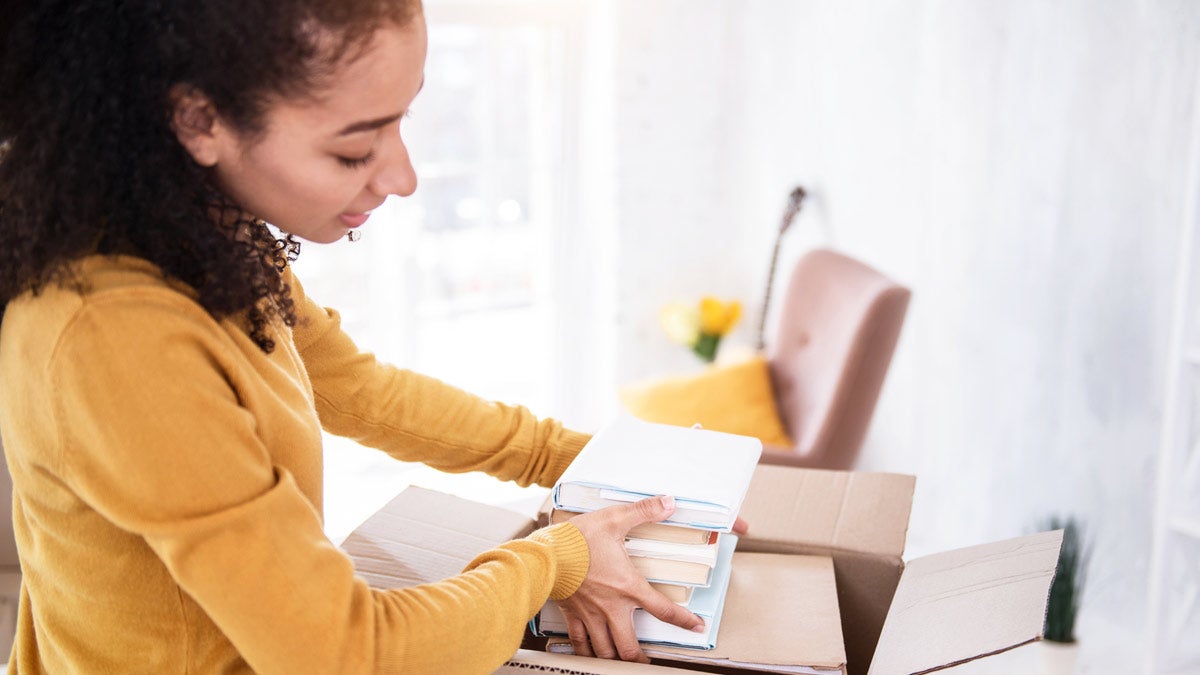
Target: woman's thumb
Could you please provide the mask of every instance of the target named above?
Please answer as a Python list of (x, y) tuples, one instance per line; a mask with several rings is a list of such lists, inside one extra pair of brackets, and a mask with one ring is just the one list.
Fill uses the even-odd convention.
[(675, 512), (675, 500), (673, 496), (658, 496), (641, 500), (629, 505), (626, 511), (626, 531), (638, 525), (645, 523), (660, 522), (670, 517)]

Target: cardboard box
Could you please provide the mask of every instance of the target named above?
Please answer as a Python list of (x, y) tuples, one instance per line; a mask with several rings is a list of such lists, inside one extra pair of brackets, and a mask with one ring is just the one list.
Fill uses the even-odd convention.
[(1056, 567), (1062, 535), (1060, 530), (925, 556), (905, 564), (902, 559), (915, 479), (906, 475), (807, 470), (778, 466), (759, 466), (742, 511), (751, 531), (741, 539), (739, 550), (832, 555), (850, 675), (886, 675), (930, 672), (990, 655), (1041, 639), (1049, 588)]
[(612, 661), (570, 655), (552, 654), (547, 652), (521, 649), (506, 663), (492, 675), (526, 675), (532, 672), (577, 675), (687, 675), (695, 672), (669, 667)]
[[(733, 672), (745, 670), (797, 673), (808, 675), (844, 675), (847, 660), (844, 646), (833, 564), (829, 556), (750, 552), (738, 551), (733, 554), (730, 582), (716, 645), (713, 649), (703, 650), (643, 643), (643, 651), (656, 662), (686, 668)], [(574, 654), (569, 640), (564, 637), (549, 637), (546, 650)]]
[[(739, 542), (739, 552), (827, 555), (833, 559), (849, 675), (890, 675), (929, 672), (1004, 651), (1040, 639), (1048, 594), (1061, 543), (1061, 532), (1050, 532), (927, 556), (905, 564), (902, 557), (915, 480), (904, 475), (811, 470), (777, 466), (759, 466), (741, 512), (751, 529)], [(475, 555), (498, 542), (526, 535), (536, 524), (520, 514), (417, 488), (409, 488), (357, 529), (342, 544), (361, 574), (374, 587), (391, 588), (438, 580), (459, 572)], [(661, 672), (648, 666), (558, 655), (551, 659), (522, 650), (500, 672), (624, 673)]]

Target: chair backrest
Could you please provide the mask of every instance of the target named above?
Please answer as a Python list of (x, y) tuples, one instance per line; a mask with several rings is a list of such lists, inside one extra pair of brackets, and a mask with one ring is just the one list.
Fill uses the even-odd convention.
[(780, 417), (796, 445), (789, 451), (765, 451), (762, 462), (834, 469), (850, 469), (856, 460), (881, 390), (907, 311), (911, 291), (860, 262), (831, 250), (817, 249), (806, 254), (797, 263), (784, 296), (777, 335), (767, 354)]

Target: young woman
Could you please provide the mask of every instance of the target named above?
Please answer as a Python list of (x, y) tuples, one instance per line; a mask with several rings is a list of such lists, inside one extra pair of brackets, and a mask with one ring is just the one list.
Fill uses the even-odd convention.
[[(340, 331), (338, 316), (309, 300), (288, 266), (303, 240), (325, 244), (346, 237), (390, 194), (410, 195), (417, 186), (399, 124), (423, 84), (426, 26), (417, 0), (18, 0), (0, 31), (0, 429), (14, 485), (14, 525), (24, 574), (11, 672), (295, 673), (490, 672), (517, 649), (525, 623), (549, 597), (563, 601), (577, 651), (644, 661), (630, 625), (635, 605), (682, 627), (697, 628), (701, 620), (650, 589), (625, 558), (621, 542), (629, 527), (669, 516), (672, 500), (657, 498), (580, 517), (480, 555), (459, 577), (403, 591), (372, 592), (323, 533), (321, 428), (447, 471), (484, 470), (502, 479), (550, 486), (587, 439), (520, 408), (484, 401), (429, 378), (377, 363)], [(286, 234), (278, 241), (265, 223)]]

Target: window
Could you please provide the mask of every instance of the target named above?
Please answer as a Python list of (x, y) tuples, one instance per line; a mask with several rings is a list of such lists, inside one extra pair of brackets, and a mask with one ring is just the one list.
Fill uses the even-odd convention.
[[(561, 392), (570, 389), (562, 362), (563, 344), (580, 331), (577, 309), (565, 312), (563, 298), (590, 298), (589, 282), (572, 273), (572, 251), (578, 251), (574, 181), (576, 157), (569, 139), (579, 132), (568, 113), (575, 108), (575, 82), (566, 64), (579, 62), (567, 34), (576, 24), (571, 2), (497, 6), (487, 2), (435, 2), (428, 6), (430, 46), (424, 86), (403, 129), (421, 183), (415, 196), (405, 199), (390, 198), (372, 217), (359, 242), (305, 246), (295, 268), (310, 297), (341, 312), (344, 328), (363, 349), (375, 352), (381, 360), (433, 376), (490, 399), (526, 405), (540, 416), (563, 416), (571, 411)], [(326, 532), (336, 542), (406, 485), (414, 483), (488, 502), (533, 507), (546, 491), (527, 490), (480, 475), (446, 476), (421, 465), (405, 464), (344, 439), (326, 436)]]

